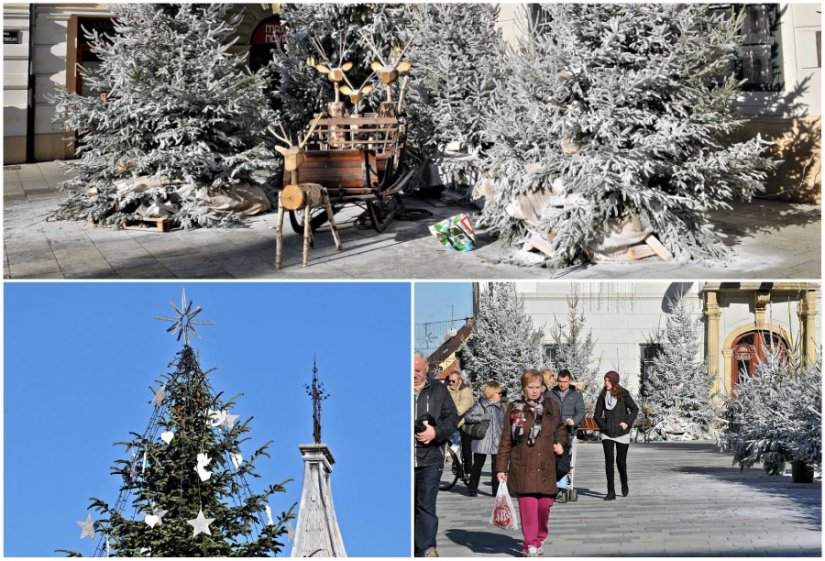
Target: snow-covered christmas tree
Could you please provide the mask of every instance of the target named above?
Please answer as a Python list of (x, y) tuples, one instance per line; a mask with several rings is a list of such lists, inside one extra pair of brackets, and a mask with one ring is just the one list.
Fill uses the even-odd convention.
[[(269, 457), (269, 442), (244, 458), (240, 443), (249, 439), (250, 419), (243, 422), (235, 412), (236, 396), (228, 399), (215, 392), (208, 379), (209, 371), (202, 371), (197, 353), (190, 344), (190, 334), (197, 334), (197, 326), (213, 323), (195, 319), (202, 309), (188, 302), (184, 291), (180, 309), (172, 303), (176, 315), (172, 318), (158, 317), (174, 322), (168, 330), (186, 342), (170, 366), (173, 370), (157, 380), (152, 401), (154, 410), (143, 434), (133, 433), (129, 441), (118, 443), (125, 446), (127, 458), (116, 461), (111, 473), (124, 480), (115, 505), (93, 497), (89, 509), (97, 514), (79, 522), (82, 536), (98, 540), (95, 556), (141, 556), (174, 557), (228, 556), (258, 557), (275, 555), (282, 550), (289, 520), (294, 517), (291, 509), (273, 521), (267, 498), (275, 493), (284, 492), (287, 481), (267, 486), (262, 492), (253, 492), (246, 478), (257, 478), (255, 462), (263, 456)], [(76, 551), (60, 550), (78, 556)]]
[(94, 223), (112, 225), (149, 216), (162, 217), (171, 214), (172, 223), (185, 227), (225, 225), (237, 217), (225, 207), (251, 212), (269, 209), (269, 203), (260, 186), (265, 178), (254, 172), (274, 169), (275, 161), (264, 140), (267, 102), (263, 77), (248, 70), (244, 56), (230, 52), (241, 15), (229, 16), (227, 4), (146, 4), (110, 4), (115, 20), (113, 37), (93, 33), (88, 37), (92, 50), (100, 59), (99, 67), (80, 69), (84, 80), (99, 96), (83, 96), (62, 89), (55, 94), (56, 120), (75, 136), (76, 159), (65, 164), (73, 177), (61, 186), (73, 193), (52, 215), (58, 219), (86, 219)]
[(555, 351), (551, 359), (553, 369), (557, 372), (562, 369), (569, 370), (577, 389), (582, 392), (588, 411), (595, 406), (596, 399), (603, 386), (603, 374), (598, 371), (599, 361), (593, 356), (595, 343), (590, 329), (586, 329), (586, 321), (583, 311), (579, 311), (579, 299), (575, 295), (567, 298), (568, 309), (567, 323), (563, 324), (555, 317), (550, 332), (550, 337), (556, 344)]
[(822, 389), (821, 358), (808, 365), (798, 351), (798, 344), (787, 351), (773, 346), (767, 353), (764, 360), (756, 366), (753, 375), (742, 371), (739, 381), (725, 400), (726, 409), (724, 415), (725, 429), (719, 441), (723, 449), (733, 454), (733, 462), (743, 469), (761, 463), (768, 473), (779, 474), (786, 462), (797, 460), (810, 465), (821, 464)]
[(521, 376), (527, 369), (541, 369), (544, 362), (541, 351), (542, 332), (534, 327), (531, 319), (524, 309), (524, 303), (518, 298), (513, 283), (489, 283), (479, 296), (478, 313), (475, 318), (473, 328), (473, 337), (467, 341), (461, 352), (461, 359), (476, 394), (489, 381), (496, 381), (506, 388), (510, 397), (514, 399), (521, 393)]
[(415, 39), (409, 53), (414, 79), (410, 93), (409, 113), (412, 124), (410, 142), (422, 155), (438, 163), (444, 182), (472, 186), (477, 182), (487, 144), (488, 108), (497, 94), (495, 86), (504, 80), (505, 43), (496, 25), (499, 14), (498, 4), (422, 4), (410, 7), (411, 23)]
[(670, 310), (663, 331), (652, 336), (662, 349), (654, 358), (651, 366), (643, 373), (641, 381), (642, 395), (651, 411), (652, 425), (651, 434), (655, 440), (689, 440), (710, 438), (715, 427), (715, 421), (719, 412), (713, 391), (714, 379), (708, 371), (706, 363), (699, 358), (701, 351), (700, 335), (702, 327), (702, 319), (694, 314), (688, 299), (683, 295), (668, 302)]
[(515, 247), (536, 235), (548, 249), (547, 266), (560, 267), (586, 263), (599, 254), (613, 255), (654, 233), (677, 259), (718, 258), (728, 252), (709, 224), (709, 211), (728, 208), (734, 199), (748, 199), (758, 192), (773, 162), (762, 156), (768, 144), (757, 137), (742, 143), (730, 140), (731, 133), (745, 123), (732, 106), (739, 91), (734, 75), (734, 55), (742, 39), (737, 32), (740, 22), (727, 11), (705, 4), (625, 3), (599, 4), (546, 3), (533, 6), (530, 30), (525, 30), (497, 96), (488, 137), (492, 143), (487, 169), (494, 183), (487, 193), (483, 224)]

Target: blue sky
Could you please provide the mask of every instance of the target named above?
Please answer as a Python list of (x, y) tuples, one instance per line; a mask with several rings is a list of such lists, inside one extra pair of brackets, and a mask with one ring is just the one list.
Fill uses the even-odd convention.
[[(466, 282), (416, 282), (414, 286), (414, 324), (448, 321), (455, 318), (461, 320), (472, 316), (472, 283)], [(418, 339), (414, 343), (419, 349), (433, 351), (440, 341), (431, 341), (428, 346)], [(454, 326), (459, 327), (464, 323), (459, 321)], [(441, 335), (440, 331), (436, 334)]]
[(228, 396), (243, 392), (234, 412), (244, 419), (252, 415), (250, 441), (243, 446), (245, 455), (271, 439), (272, 459), (262, 458), (255, 464), (262, 479), (249, 481), (255, 490), (291, 477), (287, 495), (273, 496), (269, 504), (276, 514), (300, 499), (303, 465), (297, 445), (312, 442), (312, 407), (303, 385), (311, 381), (313, 353), (317, 355), (320, 379), (331, 396), (322, 406), (323, 439), (335, 457), (331, 482), (334, 503), (349, 556), (406, 556), (410, 554), (410, 438), (410, 284), (398, 283), (71, 283), (5, 283), (4, 468), (5, 475), (4, 548), (5, 556), (56, 556), (55, 549), (68, 548), (91, 556), (95, 545), (88, 537), (80, 541), (77, 521), (85, 519), (91, 495), (114, 502), (120, 486), (109, 470), (123, 450), (112, 443), (128, 439), (130, 431), (143, 433), (152, 411), (150, 388), (183, 345), (164, 331), (169, 324), (155, 320), (154, 315), (172, 315), (170, 300), (179, 305), (182, 287), (203, 310), (198, 318), (217, 322), (201, 329), (203, 340), (192, 339), (204, 369), (217, 368), (209, 377), (214, 388)]

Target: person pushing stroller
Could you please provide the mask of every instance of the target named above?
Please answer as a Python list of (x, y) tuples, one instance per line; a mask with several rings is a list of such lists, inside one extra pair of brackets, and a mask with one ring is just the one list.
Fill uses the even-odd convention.
[[(562, 457), (557, 459), (557, 479), (560, 480), (575, 467), (572, 463), (572, 449), (575, 440), (576, 430), (585, 417), (585, 407), (582, 395), (571, 382), (571, 374), (568, 369), (561, 369), (556, 376), (557, 384), (552, 388), (547, 390), (544, 395), (545, 399), (551, 399), (557, 403), (561, 412), (561, 418), (567, 431), (568, 439), (568, 445)], [(569, 499), (568, 493), (569, 489), (564, 489), (559, 491), (556, 502), (561, 504)]]

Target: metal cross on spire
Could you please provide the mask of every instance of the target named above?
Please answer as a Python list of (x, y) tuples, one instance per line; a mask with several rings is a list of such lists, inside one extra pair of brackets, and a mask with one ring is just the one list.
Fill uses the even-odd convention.
[(313, 360), (313, 375), (312, 384), (304, 384), (308, 395), (312, 398), (313, 404), (313, 432), (314, 442), (317, 444), (321, 443), (321, 402), (330, 396), (326, 391), (323, 386), (318, 380), (318, 372), (316, 360), (314, 355)]
[(201, 320), (193, 319), (202, 311), (202, 307), (198, 306), (193, 306), (193, 301), (187, 302), (185, 288), (182, 291), (181, 307), (179, 308), (170, 300), (170, 305), (173, 309), (175, 313), (175, 317), (155, 316), (155, 320), (170, 321), (174, 323), (165, 331), (177, 334), (177, 340), (180, 341), (182, 335), (186, 346), (190, 346), (190, 332), (195, 334), (200, 339), (202, 338), (194, 326), (197, 325), (214, 325), (215, 321)]

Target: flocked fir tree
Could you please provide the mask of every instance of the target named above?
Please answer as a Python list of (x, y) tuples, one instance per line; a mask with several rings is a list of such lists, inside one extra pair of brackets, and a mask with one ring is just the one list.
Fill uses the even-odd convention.
[(496, 94), (496, 85), (505, 79), (504, 58), (506, 51), (501, 32), (496, 26), (499, 15), (498, 4), (421, 4), (410, 8), (411, 24), (415, 39), (410, 49), (409, 58), (413, 65), (411, 73), (414, 77), (410, 92), (409, 114), (412, 122), (410, 142), (418, 149), (420, 156), (430, 158), (438, 164), (443, 178), (449, 183), (472, 186), (476, 183), (489, 142), (487, 138), (488, 108)]
[(471, 384), (476, 393), (488, 382), (495, 381), (507, 389), (509, 398), (516, 399), (521, 393), (521, 375), (528, 369), (538, 369), (543, 367), (541, 348), (542, 332), (534, 328), (532, 320), (525, 310), (523, 302), (518, 298), (513, 283), (489, 283), (484, 291), (480, 292), (477, 315), (474, 319), (472, 338), (467, 341), (461, 351), (460, 357)]
[[(388, 4), (347, 4), (325, 3), (303, 4), (284, 4), (281, 17), (287, 28), (284, 49), (273, 52), (273, 58), (268, 70), (270, 74), (271, 104), (281, 122), (290, 130), (297, 131), (305, 127), (316, 113), (326, 111), (328, 103), (335, 99), (333, 82), (315, 68), (315, 64), (328, 62), (336, 66), (340, 63), (352, 62), (352, 68), (346, 72), (348, 79), (356, 89), (373, 75), (370, 66), (377, 58), (370, 43), (386, 56), (402, 48), (409, 37), (406, 27), (408, 6)], [(377, 88), (358, 105), (359, 112), (375, 111), (385, 93), (381, 88)], [(350, 113), (353, 108), (342, 94), (341, 99)], [(316, 40), (329, 61), (325, 61), (315, 44)]]
[[(92, 521), (79, 522), (85, 536), (99, 539), (96, 555), (174, 557), (198, 557), (202, 556), (245, 557), (275, 556), (283, 549), (288, 521), (293, 518), (292, 508), (273, 521), (266, 499), (275, 493), (284, 492), (287, 481), (267, 486), (262, 492), (252, 492), (247, 479), (260, 477), (255, 470), (255, 461), (268, 456), (269, 442), (244, 459), (240, 445), (249, 439), (251, 417), (243, 421), (234, 413), (237, 396), (227, 399), (213, 390), (208, 379), (209, 371), (202, 371), (197, 353), (189, 344), (189, 333), (199, 321), (191, 319), (201, 310), (188, 303), (184, 300), (172, 329), (186, 336), (186, 343), (171, 364), (172, 370), (156, 381), (152, 403), (156, 406), (148, 427), (143, 434), (133, 433), (129, 441), (118, 443), (125, 447), (127, 458), (116, 461), (110, 473), (123, 480), (119, 499), (115, 504), (93, 497), (89, 509), (95, 513)], [(60, 550), (78, 556), (76, 551)]]
[(671, 440), (689, 440), (711, 438), (719, 412), (714, 391), (714, 378), (708, 371), (706, 363), (698, 358), (702, 350), (700, 339), (702, 318), (694, 315), (688, 298), (683, 295), (668, 302), (670, 311), (662, 331), (652, 336), (661, 350), (654, 358), (650, 368), (643, 372), (641, 382), (642, 394), (651, 411), (652, 426), (651, 433), (654, 439)]
[(579, 311), (579, 300), (577, 296), (567, 298), (568, 310), (566, 325), (562, 323), (554, 316), (554, 323), (550, 331), (550, 338), (557, 344), (555, 354), (551, 357), (553, 369), (557, 372), (562, 369), (569, 370), (578, 390), (582, 392), (588, 409), (594, 407), (597, 396), (603, 386), (603, 375), (598, 370), (598, 362), (594, 356), (594, 350), (595, 342), (592, 336), (592, 331), (586, 328), (586, 321), (583, 311)]
[(799, 352), (797, 344), (787, 351), (774, 347), (767, 352), (764, 360), (757, 365), (752, 376), (745, 372), (740, 373), (739, 380), (725, 400), (724, 431), (719, 441), (723, 449), (733, 454), (733, 462), (743, 469), (761, 463), (768, 473), (779, 474), (786, 462), (800, 461), (810, 465), (821, 464), (822, 392), (821, 357), (809, 365)]
[[(241, 13), (230, 16), (226, 4), (111, 4), (115, 34), (110, 37), (93, 32), (88, 36), (92, 52), (100, 58), (100, 66), (79, 70), (91, 90), (104, 95), (83, 96), (62, 89), (54, 95), (57, 121), (76, 136), (75, 149), (78, 159), (67, 162), (67, 170), (75, 176), (61, 186), (74, 194), (53, 213), (56, 218), (89, 220), (97, 223), (115, 225), (134, 217), (139, 207), (167, 207), (178, 210), (172, 221), (185, 227), (223, 225), (235, 220), (232, 213), (208, 208), (207, 196), (231, 192), (240, 185), (260, 185), (264, 178), (254, 172), (272, 169), (275, 161), (264, 139), (267, 102), (264, 79), (247, 68), (245, 55), (231, 53)], [(159, 184), (141, 192), (119, 190), (115, 183), (136, 176), (155, 176)]]
[(534, 230), (555, 233), (549, 266), (567, 266), (587, 262), (609, 231), (608, 226), (638, 216), (644, 229), (651, 228), (674, 255), (684, 260), (725, 256), (726, 249), (708, 223), (709, 211), (728, 208), (733, 199), (748, 199), (760, 190), (772, 162), (762, 156), (767, 144), (758, 137), (744, 142), (733, 142), (729, 135), (745, 122), (733, 109), (739, 86), (733, 75), (734, 55), (742, 39), (737, 31), (741, 21), (707, 4), (546, 4), (535, 5), (529, 31), (525, 30), (511, 60), (507, 78), (500, 85), (488, 136), (492, 144), (487, 170), (495, 182), (494, 194), (486, 200), (483, 224), (515, 246), (528, 236), (526, 224), (504, 210), (514, 199), (527, 193), (553, 193), (563, 204), (545, 206)]

